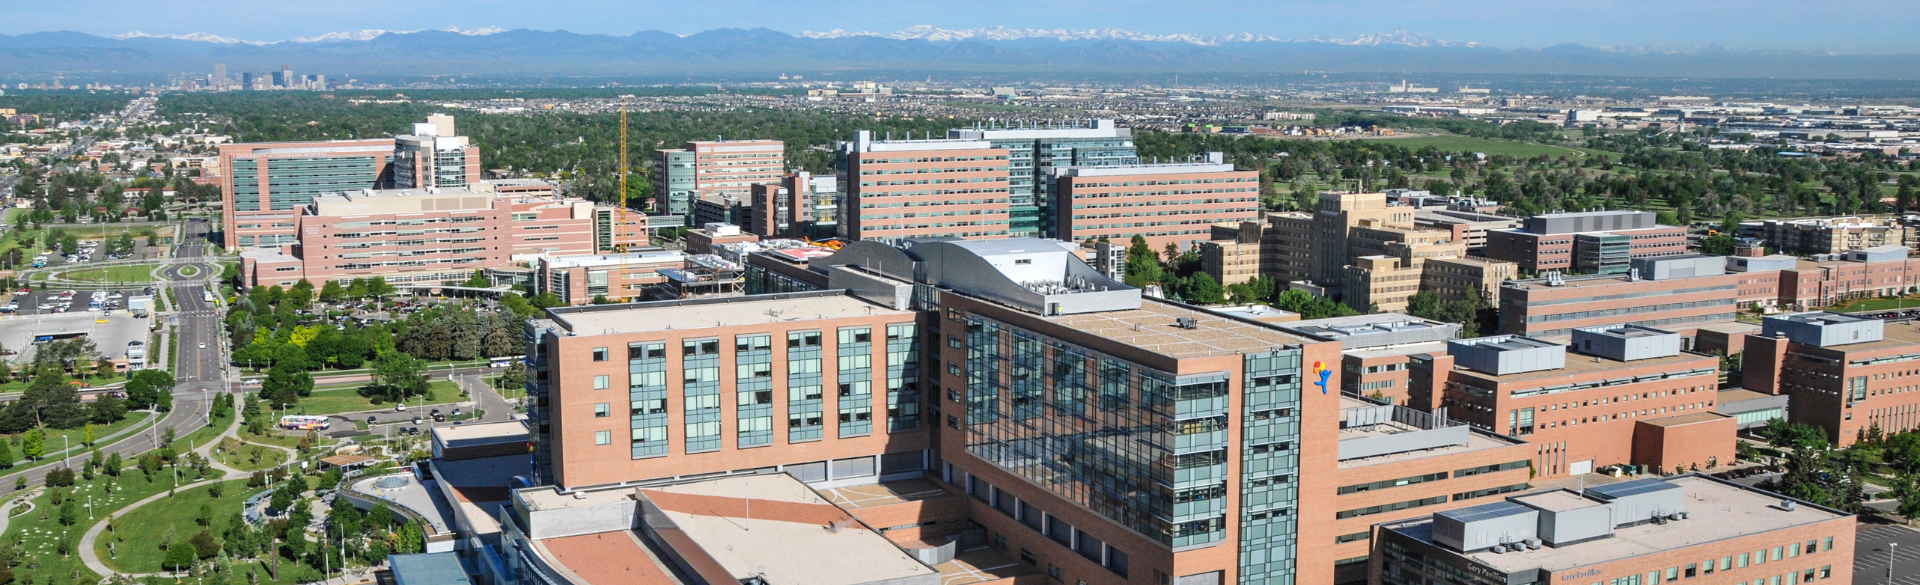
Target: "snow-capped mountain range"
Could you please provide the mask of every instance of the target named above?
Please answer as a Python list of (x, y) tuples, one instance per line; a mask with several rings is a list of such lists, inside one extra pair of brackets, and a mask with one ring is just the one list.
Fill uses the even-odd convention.
[(1064, 41), (1085, 40), (1117, 40), (1159, 42), (1177, 42), (1201, 45), (1218, 45), (1228, 43), (1269, 42), (1311, 42), (1361, 46), (1402, 45), (1414, 47), (1454, 46), (1477, 47), (1479, 43), (1445, 41), (1402, 29), (1383, 34), (1364, 34), (1351, 39), (1317, 36), (1301, 39), (1289, 39), (1260, 34), (1244, 33), (1230, 35), (1154, 34), (1117, 28), (1095, 29), (1050, 29), (994, 27), (966, 29), (946, 29), (928, 25), (920, 25), (887, 34), (870, 31), (850, 31), (839, 29), (823, 32), (805, 31), (795, 35), (802, 38), (821, 39), (856, 37), (880, 37), (898, 40), (954, 41), (971, 40), (1008, 41), (1031, 39), (1052, 39)]
[[(1062, 41), (1101, 40), (1182, 43), (1211, 46), (1232, 43), (1285, 42), (1336, 44), (1358, 46), (1400, 45), (1412, 47), (1477, 47), (1479, 43), (1446, 41), (1402, 29), (1382, 34), (1365, 34), (1352, 38), (1315, 36), (1301, 39), (1291, 39), (1251, 33), (1225, 35), (1155, 34), (1116, 28), (1094, 29), (1053, 29), (992, 27), (965, 29), (947, 29), (929, 25), (919, 25), (891, 33), (837, 29), (823, 32), (805, 31), (793, 36), (810, 39), (831, 39), (857, 37), (877, 37), (898, 40), (922, 40), (932, 42), (977, 41), (1013, 41), (1031, 39), (1050, 39)], [(283, 41), (256, 41), (201, 32), (186, 34), (156, 34), (134, 31), (110, 37), (121, 40), (136, 38), (160, 38), (221, 44), (263, 46), (284, 43), (320, 43), (369, 41), (386, 34), (411, 34), (422, 30), (404, 31), (365, 29), (301, 37)], [(422, 29), (476, 36), (496, 34), (508, 30), (500, 27), (469, 29), (448, 27), (440, 29)]]
[[(285, 41), (253, 41), (201, 32), (197, 32), (183, 35), (169, 34), (151, 34), (140, 31), (133, 31), (109, 37), (115, 39), (122, 40), (134, 38), (159, 38), (213, 43), (217, 44), (267, 46), (284, 42), (301, 43), (318, 43), (360, 41), (368, 41), (386, 34), (408, 34), (420, 32), (427, 29), (407, 31), (394, 31), (378, 29), (364, 29), (356, 31), (335, 32), (315, 36), (301, 37)], [(473, 36), (483, 36), (504, 32), (508, 29), (492, 26), (475, 29), (462, 29), (455, 27), (448, 27), (434, 30)]]

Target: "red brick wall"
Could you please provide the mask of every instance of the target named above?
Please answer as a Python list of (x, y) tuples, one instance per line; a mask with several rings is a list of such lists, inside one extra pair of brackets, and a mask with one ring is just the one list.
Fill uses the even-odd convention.
[(1729, 415), (1710, 420), (1671, 426), (1662, 426), (1639, 420), (1634, 430), (1632, 463), (1647, 466), (1664, 471), (1675, 471), (1677, 466), (1688, 471), (1709, 469), (1713, 466), (1728, 464), (1734, 458), (1737, 429), (1737, 420)]

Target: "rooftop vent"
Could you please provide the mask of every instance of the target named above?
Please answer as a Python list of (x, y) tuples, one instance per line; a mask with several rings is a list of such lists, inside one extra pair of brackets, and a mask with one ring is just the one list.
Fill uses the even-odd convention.
[(1176, 320), (1177, 326), (1183, 329), (1197, 329), (1199, 324), (1198, 319), (1185, 317), (1181, 317)]

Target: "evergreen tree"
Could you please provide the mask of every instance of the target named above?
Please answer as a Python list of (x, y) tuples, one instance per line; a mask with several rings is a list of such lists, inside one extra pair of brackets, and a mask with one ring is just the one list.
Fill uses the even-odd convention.
[(22, 438), (22, 453), (30, 460), (36, 461), (45, 454), (45, 434), (43, 430), (39, 428), (35, 428), (28, 431)]

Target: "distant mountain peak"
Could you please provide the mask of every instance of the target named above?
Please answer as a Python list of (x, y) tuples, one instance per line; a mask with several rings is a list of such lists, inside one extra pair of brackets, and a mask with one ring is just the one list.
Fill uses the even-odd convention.
[(335, 32), (312, 36), (299, 37), (286, 41), (252, 41), (200, 32), (182, 35), (174, 34), (151, 34), (140, 31), (133, 31), (109, 37), (118, 40), (124, 40), (136, 38), (149, 38), (168, 39), (231, 45), (248, 45), (261, 46), (277, 44), (285, 42), (300, 43), (317, 43), (363, 41), (369, 41), (386, 34), (409, 34), (431, 30), (474, 36), (483, 36), (506, 32), (505, 28), (494, 26), (471, 29), (464, 29), (450, 26), (439, 29), (423, 29), (408, 31), (394, 31), (379, 29), (365, 29), (354, 31)]
[(1010, 41), (1030, 39), (1051, 39), (1063, 41), (1088, 40), (1118, 40), (1152, 42), (1175, 42), (1202, 45), (1218, 45), (1228, 43), (1280, 42), (1304, 42), (1370, 46), (1401, 45), (1416, 47), (1447, 47), (1451, 46), (1478, 47), (1479, 43), (1445, 41), (1402, 29), (1382, 34), (1366, 34), (1350, 39), (1317, 36), (1304, 39), (1289, 39), (1254, 33), (1243, 33), (1224, 35), (1172, 34), (1153, 34), (1117, 28), (1093, 29), (1062, 29), (1012, 28), (999, 26), (967, 29), (946, 29), (930, 25), (918, 25), (891, 33), (837, 29), (823, 32), (804, 31), (794, 36), (811, 39), (870, 37), (904, 40), (923, 40), (933, 42), (974, 40), (989, 41)]
[(146, 38), (169, 39), (232, 45), (240, 44), (253, 45), (263, 45), (271, 43), (244, 40), (201, 32), (197, 32), (184, 35), (166, 34), (151, 34), (136, 30), (110, 37), (117, 40), (126, 40), (136, 38)]

